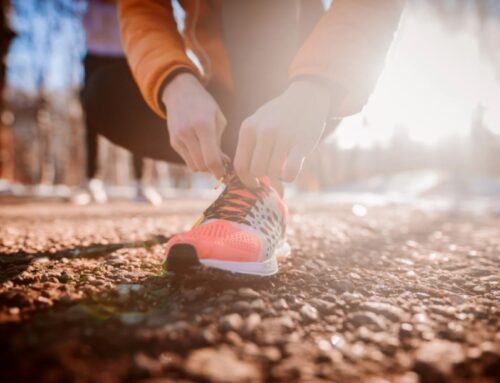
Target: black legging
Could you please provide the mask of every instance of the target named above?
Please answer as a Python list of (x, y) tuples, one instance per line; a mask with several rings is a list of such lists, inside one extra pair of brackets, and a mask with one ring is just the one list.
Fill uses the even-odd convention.
[[(85, 58), (84, 62), (85, 80), (84, 87), (82, 91), (82, 103), (86, 117), (86, 134), (85, 132), (87, 157), (86, 162), (86, 177), (90, 179), (95, 177), (98, 171), (99, 142), (98, 138), (99, 132), (103, 129), (100, 125), (104, 122), (103, 115), (96, 110), (88, 108), (93, 104), (93, 100), (96, 96), (95, 82), (100, 81), (116, 68), (127, 64), (124, 58), (116, 57), (100, 56), (89, 54)], [(143, 173), (143, 158), (133, 153), (132, 158), (133, 172), (135, 180), (141, 180)], [(114, 126), (115, 121), (109, 121), (109, 129), (120, 128)], [(137, 101), (142, 103), (142, 100)]]

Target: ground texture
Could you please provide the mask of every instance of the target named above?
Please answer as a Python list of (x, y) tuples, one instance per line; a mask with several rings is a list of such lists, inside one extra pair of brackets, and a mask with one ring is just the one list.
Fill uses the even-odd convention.
[(292, 203), (289, 232), (293, 255), (280, 263), (281, 273), (268, 279), (238, 277), (201, 269), (184, 278), (161, 272), (162, 245), (171, 234), (188, 227), (207, 201), (170, 200), (160, 209), (117, 202), (106, 206), (73, 207), (60, 202), (3, 201), (0, 205), (0, 382), (210, 382), (309, 381), (385, 383), (444, 382), (497, 382), (500, 375), (500, 216), (460, 215), (401, 206), (370, 207), (297, 201)]

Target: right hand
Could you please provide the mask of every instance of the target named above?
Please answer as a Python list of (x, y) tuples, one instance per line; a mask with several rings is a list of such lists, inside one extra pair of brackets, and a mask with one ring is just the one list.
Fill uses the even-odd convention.
[(221, 137), (227, 123), (224, 116), (216, 102), (194, 75), (190, 73), (180, 73), (167, 83), (163, 91), (162, 100), (167, 112), (167, 126), (169, 133), (171, 146), (184, 160), (192, 171), (210, 172), (218, 178), (224, 177), (223, 154), (220, 147)]

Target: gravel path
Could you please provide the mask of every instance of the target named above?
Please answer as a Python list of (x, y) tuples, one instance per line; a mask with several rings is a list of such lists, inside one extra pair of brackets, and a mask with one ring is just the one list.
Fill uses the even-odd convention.
[(500, 370), (500, 216), (466, 216), (399, 206), (368, 208), (293, 201), (289, 231), (293, 255), (282, 262), (280, 274), (268, 279), (239, 277), (200, 268), (185, 278), (161, 274), (162, 245), (171, 234), (188, 227), (208, 201), (172, 200), (159, 209), (117, 202), (106, 206), (75, 207), (58, 202), (0, 202), (0, 382), (239, 382), (280, 381), (399, 383), (434, 382), (499, 382)]

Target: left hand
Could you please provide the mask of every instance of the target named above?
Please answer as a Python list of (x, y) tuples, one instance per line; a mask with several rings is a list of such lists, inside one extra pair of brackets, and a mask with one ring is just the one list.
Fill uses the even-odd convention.
[(329, 93), (325, 87), (308, 80), (300, 80), (292, 83), (281, 95), (266, 103), (242, 123), (234, 161), (234, 167), (240, 179), (249, 187), (259, 186), (258, 177), (267, 176), (273, 179), (291, 182), (296, 178), (300, 171), (305, 157), (315, 149), (323, 133), (329, 107)]

